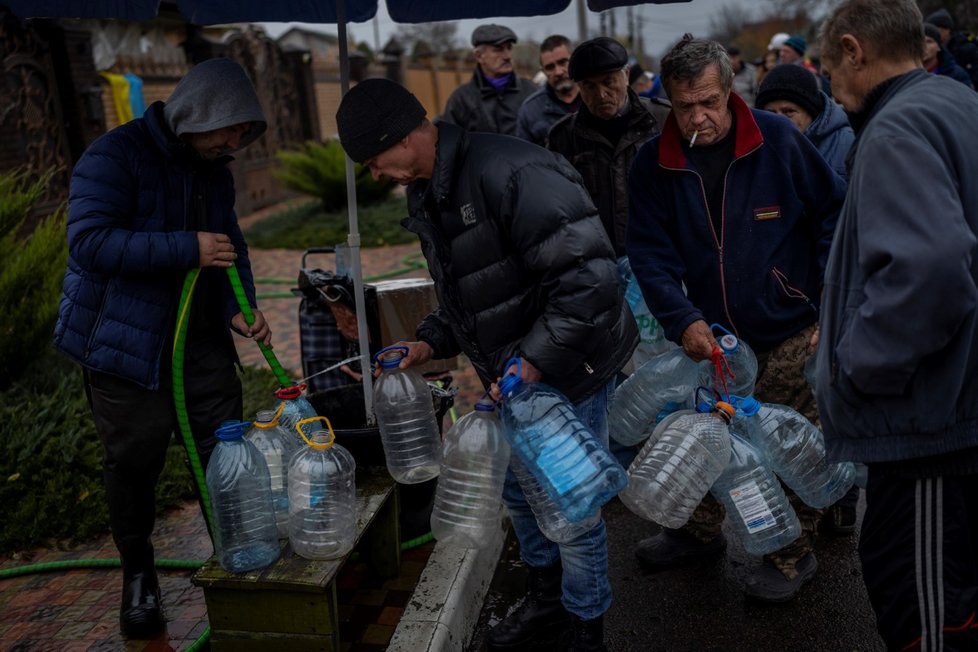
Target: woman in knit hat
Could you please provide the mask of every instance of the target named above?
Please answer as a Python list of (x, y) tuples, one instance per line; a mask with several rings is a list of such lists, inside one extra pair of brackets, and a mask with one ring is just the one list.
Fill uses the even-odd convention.
[(815, 146), (832, 168), (841, 176), (846, 177), (845, 164), (846, 155), (854, 139), (854, 134), (845, 113), (829, 96), (819, 89), (816, 77), (806, 69), (796, 65), (782, 64), (773, 68), (764, 78), (760, 86), (756, 101), (757, 108), (781, 114), (790, 119), (795, 125)]

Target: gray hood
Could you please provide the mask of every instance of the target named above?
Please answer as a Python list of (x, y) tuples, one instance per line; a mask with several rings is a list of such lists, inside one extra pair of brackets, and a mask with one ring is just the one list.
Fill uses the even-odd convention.
[(173, 133), (179, 137), (187, 133), (199, 133), (211, 131), (243, 123), (252, 123), (251, 128), (241, 138), (240, 149), (253, 142), (265, 132), (267, 125), (256, 91), (245, 71), (238, 63), (226, 58), (208, 60), (194, 66), (190, 71), (177, 85), (165, 104), (164, 113), (167, 124)]

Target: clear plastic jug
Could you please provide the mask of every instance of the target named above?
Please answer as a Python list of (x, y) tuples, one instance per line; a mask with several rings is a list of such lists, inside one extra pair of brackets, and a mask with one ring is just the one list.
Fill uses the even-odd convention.
[(500, 523), (503, 485), (510, 456), (510, 446), (506, 440), (493, 401), (484, 399), (475, 405), (475, 410), (460, 418), (446, 433), (442, 448), (441, 467), (430, 520), (433, 535), (438, 541), (459, 547), (480, 548), (489, 544)]
[(216, 557), (221, 567), (230, 572), (243, 572), (268, 566), (278, 558), (280, 550), (268, 469), (264, 459), (255, 446), (243, 437), (250, 423), (233, 421), (224, 423), (215, 432), (218, 442), (211, 456), (206, 471), (206, 484), (210, 500), (214, 525), (214, 544)]
[(642, 442), (651, 434), (657, 423), (666, 415), (681, 409), (687, 409), (693, 407), (693, 397), (700, 371), (709, 365), (705, 362), (696, 362), (689, 358), (682, 349), (675, 349), (653, 358), (641, 366), (617, 388), (609, 417), (609, 435), (623, 445), (630, 446)]
[(575, 523), (586, 519), (617, 494), (628, 482), (626, 472), (592, 431), (577, 415), (573, 407), (559, 391), (542, 383), (524, 383), (519, 375), (520, 360), (514, 357), (505, 365), (504, 372), (513, 364), (517, 365), (517, 374), (505, 374), (499, 385), (503, 395), (501, 419), (507, 438), (514, 451), (568, 520)]
[(732, 453), (727, 467), (714, 484), (710, 491), (724, 506), (732, 526), (749, 554), (760, 556), (774, 552), (794, 541), (801, 535), (800, 521), (788, 500), (775, 473), (765, 466), (761, 454), (751, 443), (731, 432)]
[(378, 422), (388, 470), (397, 482), (408, 484), (420, 483), (438, 476), (440, 468), (440, 454), (441, 442), (430, 389), (427, 383), (417, 371), (410, 369), (399, 369), (398, 366), (408, 350), (405, 346), (391, 346), (381, 350), (373, 357), (383, 370), (374, 385), (375, 412)]
[(295, 430), (296, 424), (301, 420), (317, 416), (315, 409), (303, 395), (306, 385), (302, 383), (277, 390), (275, 394), (279, 401), (274, 407), (274, 411), (278, 413), (279, 424), (294, 437), (297, 447), (303, 444), (301, 437)]
[[(298, 422), (297, 431), (303, 438), (305, 445), (293, 458), (289, 468), (289, 541), (296, 554), (307, 559), (324, 560), (341, 558), (352, 551), (356, 536), (356, 512), (355, 461), (347, 450), (334, 442), (335, 435), (328, 419), (318, 416)], [(305, 433), (304, 428), (315, 431), (308, 438)]]
[[(754, 392), (758, 369), (758, 364), (755, 354), (745, 342), (719, 324), (712, 324), (711, 329), (721, 333), (717, 340), (718, 346), (723, 355), (722, 369), (725, 374), (725, 394), (722, 398), (726, 401), (730, 395), (745, 396), (751, 396)], [(717, 386), (714, 367), (709, 365), (702, 370), (697, 384), (713, 388), (722, 393), (724, 388)]]
[(678, 413), (665, 419), (629, 467), (629, 486), (619, 495), (622, 502), (637, 515), (669, 528), (678, 528), (687, 522), (696, 507), (730, 461), (731, 448), (728, 425), (735, 409), (726, 402), (717, 402), (709, 413)]
[(253, 444), (263, 456), (269, 471), (273, 502), (279, 539), (288, 538), (288, 482), (287, 477), (289, 464), (293, 455), (299, 450), (296, 440), (296, 436), (279, 425), (278, 414), (270, 410), (257, 412), (256, 418), (245, 438)]

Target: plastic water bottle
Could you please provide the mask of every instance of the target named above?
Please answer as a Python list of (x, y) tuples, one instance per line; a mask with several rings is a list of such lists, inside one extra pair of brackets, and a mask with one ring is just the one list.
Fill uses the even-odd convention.
[(558, 544), (572, 541), (599, 524), (601, 517), (600, 508), (579, 522), (571, 522), (542, 487), (517, 454), (511, 453), (510, 465), (541, 531), (546, 538)]
[(658, 421), (667, 414), (692, 407), (699, 372), (709, 365), (705, 362), (696, 362), (689, 358), (682, 349), (676, 349), (653, 358), (641, 366), (617, 388), (609, 417), (609, 435), (624, 446), (639, 444), (650, 435)]
[(637, 515), (669, 528), (678, 528), (685, 524), (701, 500), (728, 464), (731, 452), (728, 425), (735, 409), (726, 402), (718, 402), (708, 414), (687, 413), (664, 420), (647, 444), (631, 464), (629, 470), (629, 485), (620, 495), (621, 502)]
[(280, 426), (275, 412), (268, 410), (258, 412), (250, 430), (245, 438), (255, 446), (264, 458), (269, 471), (276, 522), (280, 539), (288, 537), (288, 483), (287, 476), (289, 462), (298, 449), (294, 435)]
[(384, 372), (375, 380), (375, 409), (388, 469), (395, 481), (406, 484), (417, 484), (438, 476), (440, 468), (439, 460), (441, 443), (430, 389), (423, 377), (415, 370), (397, 368), (409, 350), (404, 346), (392, 346), (383, 349), (375, 355), (374, 360), (379, 363)]
[[(305, 442), (305, 446), (293, 458), (289, 468), (289, 541), (296, 554), (307, 559), (324, 560), (341, 558), (353, 549), (356, 532), (356, 510), (355, 461), (347, 450), (334, 442), (335, 436), (328, 420), (323, 417), (314, 417), (299, 422), (297, 430)], [(325, 422), (326, 428), (318, 426), (308, 439), (302, 428), (313, 429), (308, 425), (319, 421)]]
[(432, 533), (438, 541), (461, 547), (480, 548), (489, 544), (499, 526), (502, 505), (501, 496), (511, 450), (503, 433), (501, 424), (492, 401), (485, 398), (475, 405), (475, 409), (458, 420), (446, 434), (442, 446), (441, 470), (438, 481), (430, 520)]
[(801, 535), (800, 521), (788, 500), (775, 473), (765, 466), (760, 452), (746, 440), (730, 432), (732, 451), (727, 467), (714, 484), (710, 491), (725, 506), (733, 528), (740, 538), (747, 552), (759, 556), (774, 552), (794, 541)]
[(826, 459), (823, 433), (805, 417), (789, 407), (781, 404), (760, 404), (755, 415), (746, 419), (748, 433), (751, 441), (761, 452), (771, 469), (809, 506), (817, 508), (828, 507), (843, 497), (854, 483), (855, 471), (852, 462), (829, 464)]
[(303, 444), (302, 439), (295, 430), (296, 424), (301, 420), (317, 416), (316, 411), (308, 400), (302, 395), (305, 388), (305, 384), (299, 384), (279, 389), (274, 393), (279, 400), (274, 409), (278, 414), (279, 424), (294, 437), (297, 447)]
[(628, 483), (626, 472), (603, 443), (577, 415), (569, 401), (558, 391), (542, 383), (524, 383), (519, 375), (520, 359), (514, 358), (506, 363), (505, 370), (515, 363), (518, 373), (505, 375), (500, 384), (503, 397), (501, 420), (510, 445), (542, 487), (570, 522), (579, 522), (592, 515)]
[(664, 330), (652, 314), (645, 301), (636, 278), (632, 272), (627, 257), (619, 259), (618, 267), (619, 275), (625, 287), (625, 298), (636, 321), (639, 333), (639, 343), (632, 357), (632, 361), (637, 367), (659, 355), (676, 348), (676, 345), (665, 338)]
[[(726, 365), (729, 369), (730, 377), (726, 377), (726, 391), (728, 395), (747, 396), (753, 396), (757, 376), (758, 364), (755, 354), (746, 343), (719, 324), (713, 324), (710, 329), (719, 330), (723, 333), (717, 340), (718, 345), (722, 352)], [(710, 387), (715, 387), (714, 369), (709, 364), (701, 373), (698, 384)]]
[(261, 454), (253, 444), (244, 439), (243, 435), (250, 425), (246, 422), (225, 422), (215, 433), (219, 440), (206, 468), (206, 484), (210, 499), (214, 524), (214, 543), (217, 560), (221, 567), (230, 572), (243, 572), (268, 566), (278, 558), (280, 552), (268, 468)]

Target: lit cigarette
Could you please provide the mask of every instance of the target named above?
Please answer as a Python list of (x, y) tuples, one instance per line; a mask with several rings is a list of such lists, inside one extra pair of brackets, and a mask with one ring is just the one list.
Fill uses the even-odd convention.
[(698, 135), (698, 130), (693, 133), (693, 134), (690, 139), (689, 143), (689, 147), (693, 147), (694, 144)]

